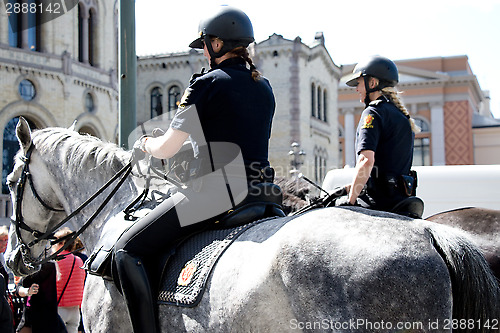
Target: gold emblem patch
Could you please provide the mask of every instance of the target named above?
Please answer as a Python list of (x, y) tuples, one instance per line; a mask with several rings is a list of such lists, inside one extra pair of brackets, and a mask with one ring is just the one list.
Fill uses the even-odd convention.
[(368, 115), (366, 116), (365, 117), (363, 123), (364, 121), (362, 128), (373, 128), (373, 124), (374, 117), (372, 115)]

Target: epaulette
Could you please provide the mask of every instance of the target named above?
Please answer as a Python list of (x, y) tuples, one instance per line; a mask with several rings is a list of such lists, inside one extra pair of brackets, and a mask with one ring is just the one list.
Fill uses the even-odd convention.
[(378, 99), (376, 100), (375, 100), (369, 103), (369, 105), (375, 106), (384, 101), (381, 101), (383, 100)]

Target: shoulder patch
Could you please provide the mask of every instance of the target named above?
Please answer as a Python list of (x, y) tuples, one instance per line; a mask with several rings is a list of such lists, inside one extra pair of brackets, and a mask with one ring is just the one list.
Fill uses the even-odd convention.
[(191, 89), (189, 88), (187, 88), (184, 92), (183, 96), (182, 96), (178, 106), (179, 108), (183, 108), (187, 106), (188, 100), (189, 97), (191, 93)]
[(371, 115), (366, 115), (363, 120), (363, 124), (362, 128), (368, 129), (369, 128), (373, 128), (373, 123), (374, 117)]

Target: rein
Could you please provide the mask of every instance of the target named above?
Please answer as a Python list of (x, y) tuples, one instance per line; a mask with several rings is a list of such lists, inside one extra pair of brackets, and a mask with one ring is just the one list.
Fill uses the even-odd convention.
[[(23, 260), (32, 265), (39, 265), (55, 258), (64, 250), (74, 243), (77, 237), (86, 230), (115, 194), (120, 187), (121, 187), (132, 170), (132, 162), (128, 163), (120, 170), (104, 185), (74, 211), (52, 228), (45, 232), (41, 232), (33, 229), (24, 222), (24, 218), (22, 214), (22, 203), (25, 186), (27, 179), (29, 183), (34, 196), (44, 207), (52, 211), (61, 212), (65, 210), (53, 208), (44, 202), (35, 189), (29, 169), (32, 153), (35, 145), (31, 144), (25, 155), (21, 158), (24, 163), (22, 173), (17, 185), (16, 204), (16, 219), (11, 221), (16, 228), (16, 235), (20, 241)], [(79, 230), (57, 240), (51, 243), (54, 244), (65, 241), (65, 243), (59, 250), (41, 259), (43, 252), (38, 258), (34, 258), (31, 254), (30, 248), (44, 240), (53, 239), (55, 232), (62, 226), (79, 213), (92, 202), (110, 186), (118, 177), (120, 179), (98, 208)], [(30, 232), (34, 236), (34, 240), (27, 244), (23, 239), (21, 235), (20, 229)]]

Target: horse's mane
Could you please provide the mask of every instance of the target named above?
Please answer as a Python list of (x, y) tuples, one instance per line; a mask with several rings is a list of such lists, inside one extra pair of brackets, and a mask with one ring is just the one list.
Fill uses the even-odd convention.
[(110, 142), (105, 142), (95, 137), (88, 135), (83, 135), (73, 130), (62, 128), (45, 128), (47, 129), (35, 130), (32, 134), (32, 140), (38, 151), (43, 155), (50, 156), (58, 154), (63, 154), (67, 157), (61, 161), (66, 168), (71, 168), (76, 175), (80, 170), (82, 166), (85, 166), (85, 172), (95, 169), (101, 168), (105, 168), (117, 171), (127, 162), (130, 157), (130, 153), (124, 150), (115, 144)]

